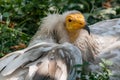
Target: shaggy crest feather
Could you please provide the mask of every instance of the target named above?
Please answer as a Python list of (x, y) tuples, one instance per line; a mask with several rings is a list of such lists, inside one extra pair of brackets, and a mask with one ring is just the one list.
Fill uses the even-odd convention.
[[(62, 19), (64, 17), (62, 15), (56, 14), (53, 14), (49, 15), (47, 17), (43, 18), (42, 23), (35, 35), (33, 37), (29, 45), (33, 45), (34, 44), (38, 42), (36, 41), (40, 42), (40, 40), (45, 41), (46, 40), (48, 42), (55, 42), (60, 43), (69, 42), (68, 36), (64, 28), (64, 24), (65, 25)], [(63, 36), (64, 34), (64, 38)]]

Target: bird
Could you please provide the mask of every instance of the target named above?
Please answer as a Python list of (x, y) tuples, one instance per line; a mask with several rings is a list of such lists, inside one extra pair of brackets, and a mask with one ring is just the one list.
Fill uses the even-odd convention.
[[(57, 14), (59, 13), (53, 14), (49, 14), (47, 17), (43, 18), (42, 23), (38, 30), (31, 40), (27, 48), (11, 53), (0, 59), (0, 70), (0, 79), (5, 80), (74, 80), (70, 78), (73, 78), (74, 71), (72, 68), (72, 66), (77, 64), (81, 64), (86, 61), (90, 63), (91, 64), (87, 67), (92, 71), (97, 71), (102, 58), (112, 61), (114, 66), (110, 68), (113, 72), (112, 71), (113, 75), (116, 75), (116, 73), (120, 72), (120, 67), (119, 63), (120, 59), (119, 60), (120, 54), (119, 55), (120, 43), (120, 36), (119, 38), (120, 31), (119, 29), (120, 19), (117, 19), (109, 21), (100, 22), (95, 24), (88, 27), (85, 19), (83, 14), (81, 12), (74, 10), (70, 11), (68, 11), (62, 14)], [(117, 77), (112, 76), (111, 75), (110, 80), (119, 80), (119, 74), (117, 74)], [(78, 68), (79, 71), (82, 68)], [(77, 73), (76, 76), (78, 77)]]
[(98, 71), (100, 68), (99, 63), (102, 62), (101, 59), (104, 59), (112, 62), (113, 64), (110, 66), (109, 66), (112, 73), (112, 76), (110, 76), (110, 80), (119, 80), (120, 78), (120, 67), (119, 63), (120, 64), (119, 60), (120, 56), (119, 52), (120, 52), (120, 33), (120, 21), (119, 17), (118, 19), (103, 21), (95, 24), (88, 27), (87, 24), (87, 23), (82, 13), (78, 11), (70, 11), (63, 13), (61, 17), (61, 20), (63, 24), (61, 25), (62, 27), (56, 30), (56, 33), (60, 35), (58, 36), (63, 38), (59, 41), (56, 42), (60, 43), (65, 41), (63, 40), (65, 40), (73, 44), (79, 48), (81, 52), (82, 56), (83, 63), (84, 62), (89, 62), (90, 64), (91, 65), (86, 68), (88, 68), (92, 71)]

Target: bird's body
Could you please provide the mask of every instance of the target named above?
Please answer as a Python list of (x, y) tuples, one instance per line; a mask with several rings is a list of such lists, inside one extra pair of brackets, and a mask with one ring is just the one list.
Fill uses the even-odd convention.
[[(94, 37), (93, 39), (95, 39), (97, 41), (100, 52), (99, 53), (96, 57), (96, 59), (95, 61), (99, 61), (97, 59), (100, 58), (100, 59), (104, 59), (111, 62), (113, 64), (109, 66), (108, 69), (110, 69), (110, 70), (112, 74), (112, 76), (110, 76), (110, 80), (119, 80), (120, 78), (120, 20), (119, 18), (117, 19), (102, 21), (100, 22), (90, 26), (91, 30), (91, 32)], [(93, 70), (91, 71), (95, 71), (99, 70), (98, 64), (94, 64), (89, 67)]]
[[(82, 59), (91, 63), (89, 67), (90, 69), (94, 71), (94, 69), (97, 70), (96, 65), (98, 66), (99, 63), (97, 59), (105, 58), (106, 59), (110, 60), (115, 63), (114, 64), (118, 65), (118, 69), (114, 70), (114, 65), (111, 69), (114, 73), (112, 74), (117, 73), (114, 71), (118, 70), (119, 73), (120, 67), (119, 65), (120, 61), (119, 56), (120, 58), (120, 54), (118, 54), (120, 51), (120, 44), (119, 46), (120, 40), (120, 35), (119, 37), (120, 32), (119, 19), (115, 20), (109, 21), (103, 24), (101, 23), (96, 24), (90, 27), (91, 29), (91, 33), (88, 32), (83, 29), (86, 25), (86, 22), (83, 15), (78, 11), (69, 11), (62, 14), (57, 14), (49, 15), (43, 19), (41, 26), (41, 29), (38, 29), (37, 33), (33, 37), (28, 47), (22, 50), (11, 53), (4, 57), (0, 60), (0, 75), (0, 80), (52, 80), (74, 80), (70, 78), (74, 74), (70, 71), (74, 72), (71, 68), (76, 64), (82, 64)], [(75, 46), (72, 45), (67, 43), (67, 44), (64, 42), (68, 42), (74, 44)], [(106, 27), (107, 24), (111, 24), (109, 25)], [(117, 54), (116, 52), (114, 53), (117, 49)], [(74, 47), (77, 46), (78, 48)], [(96, 64), (93, 63), (96, 62)], [(73, 17), (76, 16), (75, 18)], [(110, 54), (108, 53), (111, 52)], [(14, 79), (12, 78), (15, 77)]]

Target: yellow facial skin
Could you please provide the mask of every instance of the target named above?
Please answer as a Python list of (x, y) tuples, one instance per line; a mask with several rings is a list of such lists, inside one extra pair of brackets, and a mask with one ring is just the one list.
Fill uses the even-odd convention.
[(69, 39), (70, 37), (70, 42), (74, 43), (74, 42), (77, 38), (79, 34), (79, 30), (85, 27), (86, 23), (86, 22), (83, 15), (80, 13), (76, 13), (72, 14), (69, 14), (66, 18), (65, 22), (66, 26), (65, 27), (68, 33)]
[(79, 30), (85, 27), (86, 23), (86, 22), (83, 15), (80, 13), (75, 13), (73, 14), (69, 14), (66, 18), (65, 23), (66, 21), (66, 27), (67, 31), (71, 32), (71, 31), (75, 32), (73, 31)]

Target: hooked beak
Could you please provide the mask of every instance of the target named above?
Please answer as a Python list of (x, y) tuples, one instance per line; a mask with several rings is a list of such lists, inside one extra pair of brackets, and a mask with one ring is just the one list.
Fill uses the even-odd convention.
[(88, 31), (89, 35), (90, 34), (90, 30), (88, 26), (86, 24), (84, 28), (84, 29)]

